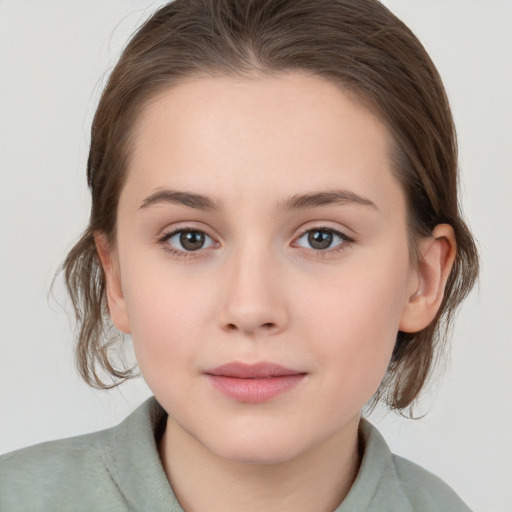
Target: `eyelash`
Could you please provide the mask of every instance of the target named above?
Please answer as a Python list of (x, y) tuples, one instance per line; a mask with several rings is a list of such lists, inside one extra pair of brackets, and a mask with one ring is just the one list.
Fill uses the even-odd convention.
[[(323, 257), (327, 257), (340, 252), (351, 246), (355, 241), (354, 239), (335, 229), (325, 226), (317, 226), (319, 227), (309, 228), (303, 231), (297, 239), (301, 238), (306, 234), (313, 231), (326, 231), (340, 238), (342, 241), (339, 245), (332, 249), (318, 250), (310, 249), (316, 256)], [(164, 234), (163, 236), (158, 239), (158, 243), (162, 245), (163, 249), (174, 257), (181, 258), (187, 258), (196, 256), (196, 253), (200, 252), (200, 249), (195, 251), (177, 250), (171, 247), (167, 242), (170, 239), (175, 235), (182, 232), (194, 232), (203, 234), (209, 237), (207, 233), (201, 230), (193, 228), (181, 227), (180, 228)]]

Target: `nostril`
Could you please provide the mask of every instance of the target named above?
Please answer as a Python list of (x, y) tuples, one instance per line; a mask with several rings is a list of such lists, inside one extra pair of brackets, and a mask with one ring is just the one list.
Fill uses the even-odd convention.
[[(276, 323), (269, 322), (267, 323), (261, 324), (260, 328), (262, 328), (266, 330), (274, 329), (276, 327)], [(230, 323), (226, 325), (226, 328), (231, 331), (240, 329), (242, 328), (236, 325), (237, 324)]]

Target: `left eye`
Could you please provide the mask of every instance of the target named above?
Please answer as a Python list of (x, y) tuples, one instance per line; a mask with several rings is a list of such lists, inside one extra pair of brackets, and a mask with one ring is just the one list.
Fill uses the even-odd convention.
[(338, 231), (330, 228), (315, 228), (307, 231), (297, 239), (299, 241), (304, 239), (309, 246), (303, 245), (299, 243), (300, 246), (314, 249), (320, 251), (329, 249), (335, 246), (339, 246), (351, 241), (349, 237)]

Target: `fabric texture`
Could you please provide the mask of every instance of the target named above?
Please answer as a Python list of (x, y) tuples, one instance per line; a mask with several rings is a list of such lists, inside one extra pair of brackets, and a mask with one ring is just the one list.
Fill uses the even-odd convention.
[[(118, 426), (95, 433), (62, 440), (48, 442), (9, 453), (0, 457), (0, 512), (83, 512), (120, 511), (183, 512), (167, 479), (159, 458), (157, 444), (165, 427), (166, 414), (153, 396), (140, 406)], [(362, 463), (356, 479), (344, 502), (334, 512), (437, 512), (470, 512), (470, 510), (449, 486), (437, 477), (413, 463), (392, 453), (378, 430), (367, 421), (363, 419), (360, 428), (364, 449)]]

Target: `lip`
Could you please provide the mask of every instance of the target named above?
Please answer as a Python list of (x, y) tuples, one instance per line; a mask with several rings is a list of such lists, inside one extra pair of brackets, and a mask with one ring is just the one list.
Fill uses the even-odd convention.
[(231, 362), (205, 371), (204, 373), (213, 387), (226, 396), (239, 402), (254, 403), (266, 402), (292, 389), (305, 377), (306, 373), (269, 362), (260, 362), (253, 364), (238, 362)]

